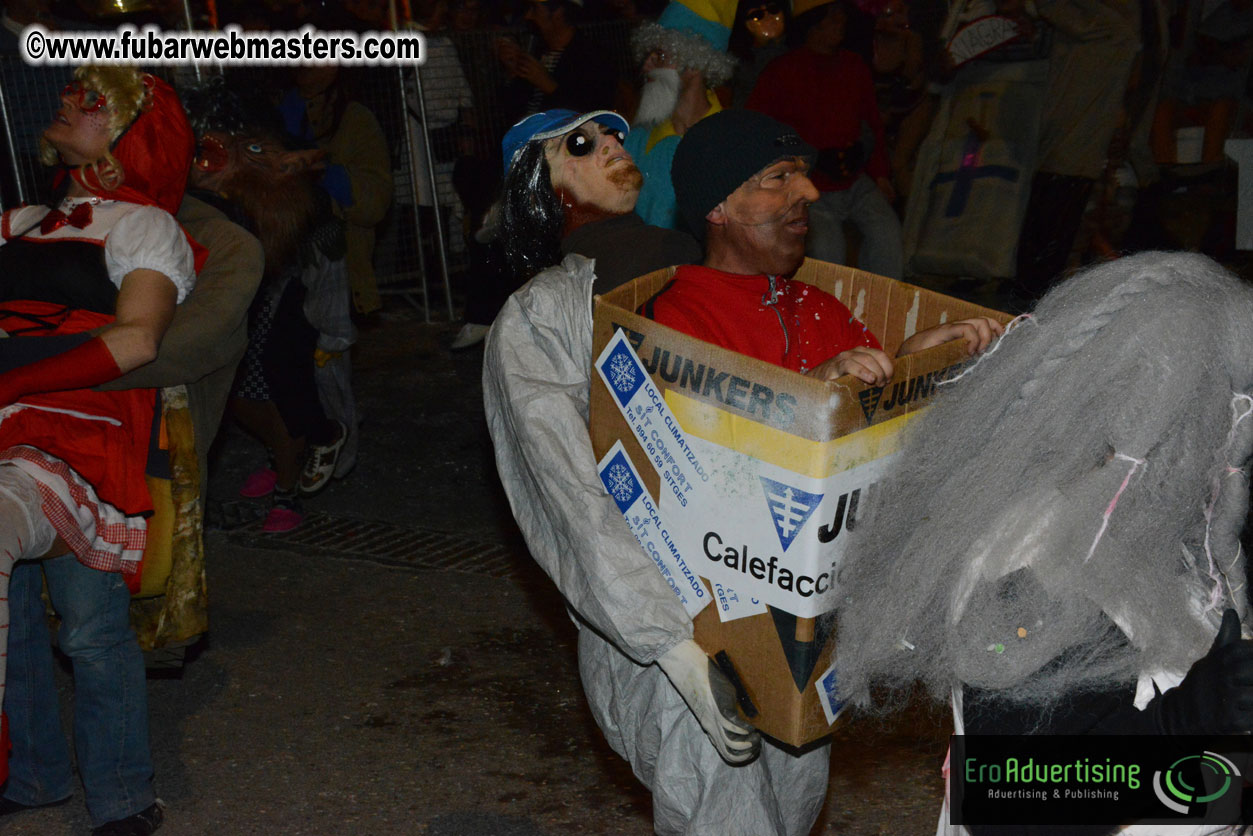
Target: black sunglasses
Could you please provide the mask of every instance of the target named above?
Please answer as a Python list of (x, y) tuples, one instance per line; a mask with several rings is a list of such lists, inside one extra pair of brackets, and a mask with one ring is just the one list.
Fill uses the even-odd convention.
[(748, 21), (755, 22), (767, 16), (773, 16), (781, 13), (781, 7), (776, 3), (770, 3), (754, 8), (748, 11), (746, 16)]
[[(580, 157), (591, 153), (595, 147), (595, 142), (584, 133), (577, 131), (570, 134), (566, 140), (566, 150), (571, 156)], [(625, 133), (617, 129), (604, 127), (602, 134), (614, 136), (621, 145), (625, 140)]]

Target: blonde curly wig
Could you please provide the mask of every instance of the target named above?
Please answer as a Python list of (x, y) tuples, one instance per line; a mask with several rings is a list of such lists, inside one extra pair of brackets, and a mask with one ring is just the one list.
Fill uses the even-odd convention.
[[(104, 94), (106, 101), (104, 111), (108, 116), (110, 143), (116, 142), (141, 112), (151, 106), (151, 87), (145, 83), (146, 74), (133, 67), (84, 65), (75, 71), (74, 78), (86, 88)], [(116, 189), (124, 181), (125, 173), (121, 165), (108, 150), (100, 159), (79, 167), (84, 178), (90, 171), (103, 187), (110, 190)], [(40, 138), (40, 158), (45, 165), (54, 166), (61, 162), (59, 153), (47, 140)]]

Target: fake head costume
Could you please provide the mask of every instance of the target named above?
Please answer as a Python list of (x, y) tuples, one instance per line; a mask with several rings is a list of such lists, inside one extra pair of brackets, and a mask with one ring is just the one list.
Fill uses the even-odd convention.
[[(299, 141), (285, 135), (269, 103), (254, 97), (247, 101), (223, 76), (214, 76), (182, 90), (188, 116), (197, 136), (197, 150), (191, 182), (194, 187), (207, 188), (233, 203), (249, 220), (266, 253), (265, 271), (268, 278), (283, 275), (297, 258), (318, 217), (331, 214), (323, 192), (316, 190), (301, 151), (288, 151), (286, 144), (300, 145)], [(305, 151), (305, 155), (321, 153)]]
[(602, 110), (580, 114), (572, 110), (556, 109), (530, 115), (512, 126), (501, 141), (505, 169), (500, 211), (503, 243), (510, 266), (520, 280), (526, 280), (541, 270), (560, 261), (560, 244), (564, 226), (565, 210), (561, 197), (553, 188), (551, 171), (545, 152), (545, 141), (570, 133), (590, 120), (625, 134), (630, 130), (624, 118), (612, 111)]
[(840, 576), (838, 671), (842, 696), (866, 705), (870, 686), (905, 688), (920, 679), (937, 699), (961, 683), (994, 692), (994, 697), (1042, 708), (1076, 690), (1134, 685), (1141, 673), (1184, 672), (1207, 652), (1225, 607), (1247, 616), (1245, 560), (1239, 538), (1248, 506), (1248, 470), (1253, 444), (1253, 289), (1202, 255), (1149, 252), (1096, 267), (1059, 285), (960, 378), (941, 388), (936, 404), (910, 427), (897, 465), (872, 495), (871, 516), (850, 545)]

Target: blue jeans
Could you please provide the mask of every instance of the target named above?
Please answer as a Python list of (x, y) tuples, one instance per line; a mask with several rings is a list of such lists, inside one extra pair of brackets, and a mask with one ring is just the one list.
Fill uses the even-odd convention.
[(857, 267), (861, 270), (899, 280), (903, 277), (904, 259), (901, 223), (894, 210), (871, 179), (863, 174), (847, 190), (822, 193), (819, 200), (809, 206), (809, 231), (806, 250), (809, 257), (837, 264), (846, 264), (846, 245), (843, 223), (848, 220), (858, 227), (863, 236)]
[(46, 578), (53, 606), (62, 619), (58, 637), (60, 649), (72, 660), (75, 684), (74, 739), (78, 765), (93, 826), (128, 817), (154, 803), (153, 770), (149, 745), (145, 664), (129, 619), (130, 594), (121, 575), (84, 567), (72, 554), (57, 558), (17, 563), (8, 589), (11, 607), (5, 709), (9, 721), (13, 747), (5, 797), (22, 804), (37, 805), (61, 800), (73, 794), (71, 764), (61, 723), (50, 639), (41, 596), (41, 567)]

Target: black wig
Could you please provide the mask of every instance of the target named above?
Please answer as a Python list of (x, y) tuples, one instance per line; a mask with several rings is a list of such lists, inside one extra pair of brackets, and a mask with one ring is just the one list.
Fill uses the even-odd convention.
[(527, 281), (540, 270), (560, 262), (559, 246), (563, 231), (564, 211), (561, 200), (552, 187), (550, 169), (547, 161), (543, 142), (528, 142), (518, 153), (504, 178), (501, 206), (502, 238), (510, 267), (519, 281)]

